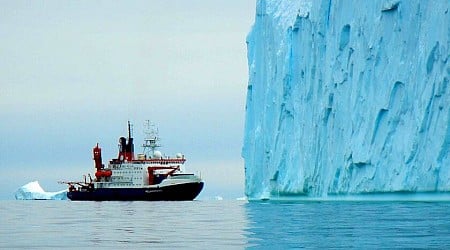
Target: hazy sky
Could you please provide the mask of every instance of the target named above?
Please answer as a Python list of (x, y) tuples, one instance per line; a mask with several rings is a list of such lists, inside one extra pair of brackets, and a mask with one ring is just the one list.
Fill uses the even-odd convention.
[(12, 199), (16, 189), (30, 181), (38, 180), (46, 191), (59, 191), (67, 187), (56, 183), (60, 180), (81, 180), (84, 173), (93, 173), (92, 148), (98, 141), (102, 147), (104, 163), (117, 155), (117, 142), (119, 137), (126, 134), (127, 119), (134, 123), (135, 150), (141, 152), (143, 122), (148, 119), (158, 125), (164, 153), (171, 155), (181, 152), (187, 156), (187, 170), (200, 171), (207, 184), (201, 197), (206, 198), (218, 195), (228, 198), (243, 197), (244, 173), (241, 153), (243, 134), (246, 90), (248, 78), (245, 38), (253, 23), (255, 12), (255, 0), (199, 0), (153, 1), (2, 1), (0, 12), (0, 199)]

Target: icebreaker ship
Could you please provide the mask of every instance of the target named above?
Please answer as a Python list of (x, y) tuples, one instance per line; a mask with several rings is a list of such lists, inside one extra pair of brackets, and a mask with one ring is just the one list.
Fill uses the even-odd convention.
[(369, 1), (353, 0), (340, 1), (322, 0), (257, 0), (255, 24), (247, 37), (249, 76), (247, 95), (245, 131), (242, 155), (245, 161), (245, 194), (251, 199), (259, 199), (289, 196), (324, 197), (335, 195), (344, 195), (384, 193), (450, 192), (450, 83), (450, 1), (392, 0), (373, 0)]

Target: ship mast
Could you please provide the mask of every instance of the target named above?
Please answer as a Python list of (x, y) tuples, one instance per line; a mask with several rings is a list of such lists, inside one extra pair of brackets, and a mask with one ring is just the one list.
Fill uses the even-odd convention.
[(132, 129), (133, 129), (131, 124), (129, 120), (128, 123), (128, 138), (132, 138)]
[(158, 143), (160, 139), (158, 134), (159, 134), (158, 130), (155, 125), (148, 120), (146, 120), (144, 124), (144, 133), (145, 135), (144, 140), (144, 144), (142, 145), (143, 149), (143, 153), (148, 156), (153, 157), (156, 149), (157, 148), (162, 146)]

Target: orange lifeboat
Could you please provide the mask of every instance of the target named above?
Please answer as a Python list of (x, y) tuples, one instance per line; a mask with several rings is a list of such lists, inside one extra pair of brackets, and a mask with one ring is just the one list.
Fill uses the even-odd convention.
[(96, 172), (95, 175), (97, 178), (106, 177), (110, 177), (112, 175), (112, 171), (110, 170), (100, 170)]

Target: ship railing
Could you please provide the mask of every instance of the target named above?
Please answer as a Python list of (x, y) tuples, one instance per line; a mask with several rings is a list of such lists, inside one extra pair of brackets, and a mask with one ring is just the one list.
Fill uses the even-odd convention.
[(162, 158), (164, 159), (154, 159), (136, 160), (132, 160), (132, 163), (142, 163), (159, 164), (163, 165), (174, 164), (185, 164), (183, 163), (187, 160), (183, 159), (174, 159), (168, 158), (170, 159), (166, 159)]

